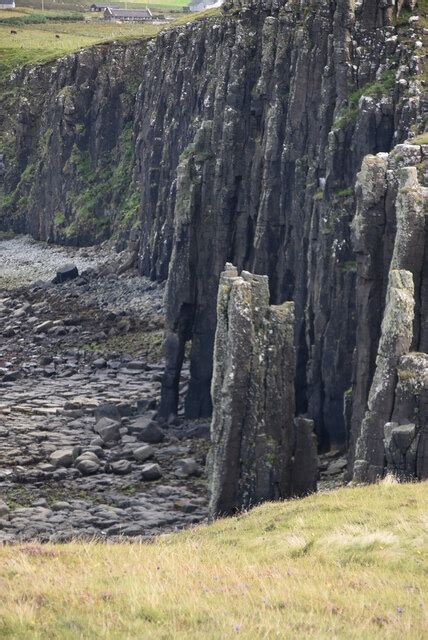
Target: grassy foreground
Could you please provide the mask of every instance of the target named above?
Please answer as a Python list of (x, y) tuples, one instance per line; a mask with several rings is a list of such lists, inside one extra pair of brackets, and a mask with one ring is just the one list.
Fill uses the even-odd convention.
[(343, 489), (290, 502), (266, 504), (236, 518), (223, 520), (179, 534), (166, 536), (151, 544), (110, 545), (93, 543), (44, 546), (33, 544), (0, 548), (0, 637), (18, 639), (165, 639), (276, 638), (280, 639), (395, 638), (410, 640), (426, 638), (427, 624), (428, 568), (427, 564), (428, 484), (384, 484), (365, 488)]

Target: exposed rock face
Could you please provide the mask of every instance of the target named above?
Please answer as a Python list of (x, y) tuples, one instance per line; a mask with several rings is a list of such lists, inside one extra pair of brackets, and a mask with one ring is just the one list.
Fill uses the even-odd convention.
[(65, 56), (55, 62), (20, 70), (13, 81), (15, 92), (5, 94), (0, 106), (1, 146), (4, 153), (3, 189), (5, 193), (0, 212), (0, 227), (31, 233), (35, 238), (54, 242), (86, 245), (105, 239), (114, 231), (118, 234), (137, 220), (139, 201), (137, 189), (133, 182), (132, 122), (140, 65), (145, 53), (145, 45), (100, 45)]
[[(165, 416), (175, 411), (179, 374), (186, 341), (192, 340), (190, 387), (185, 408), (190, 418), (209, 414), (216, 293), (219, 276), (225, 262), (231, 260), (239, 269), (269, 275), (271, 304), (289, 300), (295, 301), (297, 362), (297, 410), (313, 418), (321, 445), (342, 446), (347, 438), (342, 401), (352, 382), (352, 356), (355, 344), (355, 265), (348, 227), (353, 215), (354, 203), (351, 185), (366, 153), (386, 151), (408, 135), (409, 123), (416, 120), (419, 102), (404, 96), (403, 74), (417, 73), (418, 63), (401, 48), (401, 69), (388, 71), (393, 52), (398, 53), (395, 29), (368, 11), (374, 3), (367, 3), (354, 15), (347, 3), (318, 2), (305, 12), (294, 3), (262, 3), (247, 5), (236, 16), (183, 29), (178, 38), (172, 31), (159, 37), (144, 62), (153, 80), (149, 89), (142, 88), (138, 100), (136, 130), (141, 167), (140, 180), (146, 215), (140, 257), (141, 268), (153, 277), (164, 278), (169, 263), (167, 294), (167, 371), (163, 395)], [(166, 68), (166, 59), (179, 75), (180, 119), (170, 99), (175, 76), (157, 73), (158, 65)], [(153, 99), (164, 107), (153, 114), (151, 105)], [(367, 87), (358, 91), (359, 101), (351, 94), (356, 87)], [(156, 188), (148, 177), (156, 175)]]
[(403, 477), (427, 477), (427, 353), (428, 349), (426, 291), (428, 273), (427, 254), (428, 231), (424, 207), (428, 190), (419, 183), (418, 172), (425, 174), (427, 162), (427, 148), (415, 145), (398, 145), (392, 153), (365, 157), (357, 182), (357, 212), (353, 225), (358, 262), (357, 295), (357, 311), (358, 315), (352, 426), (352, 433), (356, 441), (355, 460), (351, 446), (351, 463), (356, 481), (373, 481), (388, 469)]
[(294, 441), (292, 462), (291, 487), (291, 496), (303, 496), (317, 490), (318, 470), (317, 439), (314, 430), (314, 421), (303, 417), (297, 417), (294, 421)]
[(382, 325), (382, 332), (379, 344), (375, 372), (370, 390), (368, 401), (368, 409), (362, 423), (361, 432), (356, 448), (356, 459), (354, 465), (354, 476), (356, 480), (364, 480), (373, 481), (383, 475), (384, 463), (384, 433), (385, 417), (391, 415), (393, 408), (393, 403), (399, 357), (409, 350), (411, 344), (414, 300), (414, 291), (412, 274), (404, 270), (392, 270), (390, 274), (387, 295), (387, 300)]
[(211, 428), (212, 446), (210, 454), (210, 515), (228, 514), (251, 506), (263, 500), (283, 498), (291, 494), (293, 441), (295, 355), (293, 338), (294, 306), (291, 302), (278, 306), (269, 306), (269, 290), (267, 277), (254, 275), (244, 271), (240, 276), (233, 265), (227, 265), (221, 276), (217, 304), (217, 325), (214, 354), (214, 370), (212, 386), (213, 412)]
[[(375, 367), (395, 232), (393, 185), (385, 186), (394, 159), (376, 156), (372, 187), (360, 198), (359, 211), (375, 216), (372, 223), (361, 221), (357, 271), (350, 230), (355, 208), (353, 186), (364, 156), (389, 151), (421, 127), (420, 70), (417, 24), (395, 26), (393, 1), (236, 0), (225, 4), (222, 15), (166, 31), (149, 43), (97, 47), (23, 73), (17, 82), (17, 117), (10, 128), (14, 135), (1, 151), (7, 225), (31, 231), (36, 237), (66, 242), (93, 241), (116, 231), (141, 208), (141, 229), (138, 262), (141, 273), (162, 281), (168, 276), (166, 366), (161, 411), (166, 416), (176, 411), (180, 376), (186, 342), (191, 341), (191, 377), (185, 410), (191, 418), (211, 413), (210, 389), (216, 317), (215, 303), (220, 273), (227, 260), (239, 268), (270, 277), (270, 304), (293, 300), (296, 309), (297, 412), (314, 420), (320, 445), (342, 447), (349, 435), (343, 413), (344, 397), (353, 423), (352, 448), (359, 434)], [(423, 274), (415, 284), (416, 292), (412, 350), (426, 351), (428, 292)], [(396, 253), (396, 269), (424, 273)], [(96, 211), (89, 226), (82, 224), (87, 211)], [(93, 190), (103, 176), (109, 189)], [(357, 336), (358, 346), (354, 374), (351, 365)]]

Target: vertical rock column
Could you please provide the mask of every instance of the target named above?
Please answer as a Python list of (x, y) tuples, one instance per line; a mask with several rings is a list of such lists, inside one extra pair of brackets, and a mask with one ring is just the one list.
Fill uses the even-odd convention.
[[(428, 473), (428, 433), (427, 429), (428, 393), (428, 362), (426, 334), (427, 226), (425, 211), (427, 189), (420, 184), (419, 175), (426, 164), (427, 151), (417, 145), (400, 144), (391, 153), (365, 157), (356, 188), (358, 205), (353, 227), (355, 247), (358, 255), (357, 310), (358, 316), (355, 367), (352, 442), (356, 442), (354, 459), (352, 445), (350, 454), (354, 480), (364, 482), (373, 482), (388, 470), (403, 478), (414, 477), (424, 478)], [(382, 320), (379, 340), (375, 334), (381, 316)], [(384, 290), (386, 281), (386, 303)]]
[(373, 482), (378, 478), (382, 477), (384, 472), (384, 425), (389, 420), (393, 410), (395, 389), (397, 381), (397, 367), (401, 356), (408, 352), (411, 346), (414, 303), (414, 289), (412, 273), (405, 270), (390, 270), (386, 305), (382, 325), (382, 333), (379, 345), (375, 371), (369, 395), (367, 410), (361, 426), (361, 432), (356, 444), (356, 457), (354, 465), (354, 480)]
[(212, 386), (213, 414), (211, 428), (212, 447), (210, 452), (209, 465), (211, 498), (210, 505), (211, 516), (223, 515), (252, 506), (264, 500), (284, 498), (292, 492), (292, 460), (294, 441), (294, 428), (293, 423), (295, 408), (294, 395), (295, 353), (293, 342), (294, 304), (289, 302), (276, 306), (269, 306), (268, 276), (254, 275), (244, 271), (239, 277), (235, 267), (228, 263), (220, 279), (217, 306), (217, 327), (214, 351), (214, 368)]

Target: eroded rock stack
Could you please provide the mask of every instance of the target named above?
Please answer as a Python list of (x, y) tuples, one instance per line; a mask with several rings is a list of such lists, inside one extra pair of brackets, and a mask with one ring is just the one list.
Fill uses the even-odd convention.
[(402, 477), (428, 478), (428, 337), (427, 314), (428, 258), (426, 249), (428, 240), (425, 210), (427, 191), (419, 181), (426, 169), (428, 149), (424, 146), (403, 144), (396, 147), (392, 153), (365, 157), (357, 182), (357, 212), (354, 222), (355, 246), (358, 258), (357, 307), (358, 316), (352, 432), (356, 438), (355, 459), (353, 463), (354, 480), (373, 482), (388, 470)]
[[(294, 397), (295, 351), (293, 342), (294, 304), (290, 302), (270, 307), (268, 278), (243, 271), (239, 277), (235, 266), (228, 264), (220, 279), (217, 303), (217, 327), (214, 351), (214, 372), (212, 385), (213, 415), (211, 427), (212, 445), (209, 464), (211, 498), (210, 503), (210, 515), (227, 514), (253, 505), (263, 500), (284, 498), (292, 494), (293, 455), (296, 447), (295, 429), (299, 429), (299, 424), (294, 425), (295, 402)], [(305, 441), (305, 459), (310, 459), (310, 449)], [(308, 436), (305, 423), (301, 428), (303, 440)], [(307, 474), (307, 478), (313, 478), (313, 470)], [(299, 478), (296, 485), (303, 491)], [(306, 492), (314, 487), (306, 485)]]
[(133, 247), (127, 265), (137, 263), (141, 273), (159, 281), (168, 279), (167, 300), (168, 357), (161, 411), (167, 416), (177, 411), (178, 386), (186, 341), (191, 343), (191, 374), (185, 412), (190, 419), (211, 415), (210, 383), (216, 318), (215, 303), (220, 272), (229, 259), (240, 269), (269, 275), (272, 304), (293, 299), (296, 308), (297, 410), (313, 419), (323, 449), (345, 447), (348, 435), (343, 414), (343, 398), (352, 385), (352, 356), (355, 345), (355, 259), (350, 240), (350, 225), (355, 209), (353, 186), (364, 156), (389, 150), (421, 129), (423, 104), (421, 89), (423, 20), (403, 12), (398, 22), (393, 4), (412, 9), (414, 2), (330, 0), (229, 0), (213, 17), (166, 29), (151, 41), (97, 46), (15, 74), (12, 91), (5, 91), (0, 107), (2, 193), (5, 205), (0, 213), (0, 227), (29, 232), (38, 238), (80, 244), (101, 240), (114, 232), (122, 247), (132, 226), (140, 222), (138, 257)]

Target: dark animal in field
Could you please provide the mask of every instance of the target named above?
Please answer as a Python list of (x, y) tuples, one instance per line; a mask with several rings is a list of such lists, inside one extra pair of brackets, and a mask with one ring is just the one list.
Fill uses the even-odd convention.
[(58, 40), (60, 37), (57, 33), (55, 36)]
[(15, 30), (11, 30), (10, 33), (14, 35), (18, 34), (17, 33), (17, 31)]

